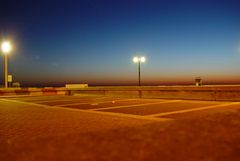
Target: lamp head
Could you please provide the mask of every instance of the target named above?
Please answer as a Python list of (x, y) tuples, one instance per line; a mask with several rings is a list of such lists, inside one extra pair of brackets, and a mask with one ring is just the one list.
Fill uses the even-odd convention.
[(6, 41), (2, 43), (1, 48), (2, 52), (5, 54), (9, 54), (11, 52), (12, 48), (11, 44), (8, 42)]
[(133, 60), (134, 64), (135, 63), (139, 62), (139, 58), (138, 57), (134, 57)]
[(141, 57), (140, 60), (141, 62), (145, 62), (146, 60), (146, 58), (145, 57)]

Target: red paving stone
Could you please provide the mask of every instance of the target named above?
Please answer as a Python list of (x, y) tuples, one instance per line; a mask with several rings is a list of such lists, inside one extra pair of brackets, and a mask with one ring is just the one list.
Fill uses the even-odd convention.
[[(180, 120), (175, 116), (176, 120), (166, 121), (152, 121), (128, 117), (124, 114), (120, 115), (105, 115), (104, 112), (96, 113), (86, 110), (71, 110), (71, 108), (57, 108), (49, 106), (40, 106), (24, 103), (19, 103), (0, 100), (0, 161), (97, 161), (130, 161), (134, 160), (139, 161), (160, 161), (158, 160), (170, 161), (239, 161), (240, 141), (240, 105), (228, 106), (231, 108), (220, 108), (190, 113), (181, 114)], [(186, 105), (182, 102), (173, 103), (182, 107), (190, 105), (194, 108), (204, 105), (214, 104), (216, 102), (202, 102), (199, 101)], [(174, 105), (169, 107), (177, 108)]]

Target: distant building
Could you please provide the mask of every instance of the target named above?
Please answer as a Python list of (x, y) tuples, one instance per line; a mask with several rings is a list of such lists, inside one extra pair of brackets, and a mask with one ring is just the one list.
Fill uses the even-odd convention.
[(202, 86), (202, 78), (200, 77), (196, 77), (195, 80), (195, 85), (198, 86)]

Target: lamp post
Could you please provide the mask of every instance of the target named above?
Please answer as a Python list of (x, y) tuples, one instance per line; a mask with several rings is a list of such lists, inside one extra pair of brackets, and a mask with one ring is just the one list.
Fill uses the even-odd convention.
[(4, 68), (5, 82), (5, 88), (8, 88), (8, 54), (11, 52), (12, 48), (11, 44), (8, 42), (6, 41), (2, 43), (1, 48), (2, 51), (4, 55)]
[(134, 57), (133, 60), (134, 63), (138, 63), (138, 85), (141, 86), (141, 63), (143, 63), (147, 60), (146, 59), (145, 57)]

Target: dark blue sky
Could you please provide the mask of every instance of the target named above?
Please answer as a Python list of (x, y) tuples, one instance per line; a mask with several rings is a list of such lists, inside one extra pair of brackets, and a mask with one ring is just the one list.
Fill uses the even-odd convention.
[[(14, 50), (10, 57), (9, 69), (15, 80), (27, 85), (50, 85), (67, 83), (112, 84), (132, 84), (137, 83), (137, 67), (132, 62), (132, 57), (136, 55), (146, 56), (147, 60), (142, 66), (142, 74), (143, 84), (161, 84), (165, 82), (192, 82), (196, 76), (201, 76), (205, 81), (218, 82), (231, 82), (240, 81), (240, 1), (234, 0), (193, 0), (189, 1), (173, 0), (106, 0), (50, 1), (26, 1), (2, 0), (0, 7), (0, 27), (1, 39), (10, 39), (14, 45)], [(0, 73), (3, 81), (3, 68)]]

